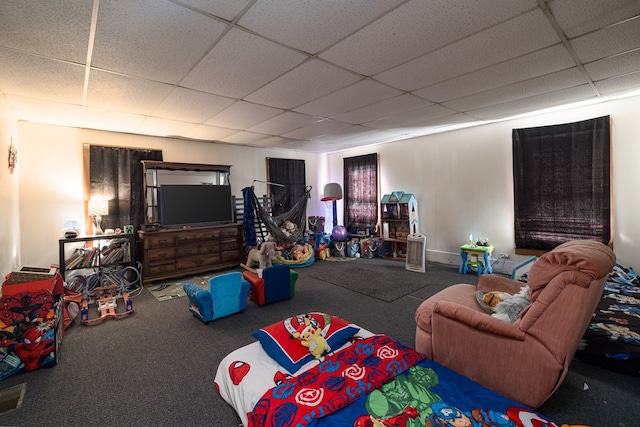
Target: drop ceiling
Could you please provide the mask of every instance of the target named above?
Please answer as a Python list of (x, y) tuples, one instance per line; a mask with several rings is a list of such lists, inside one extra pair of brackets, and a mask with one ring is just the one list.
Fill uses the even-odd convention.
[(327, 153), (369, 144), (390, 142), (565, 105), (640, 93), (640, 1), (636, 0), (150, 0), (3, 0), (0, 4), (0, 92), (19, 120), (50, 124), (158, 136), (242, 145)]

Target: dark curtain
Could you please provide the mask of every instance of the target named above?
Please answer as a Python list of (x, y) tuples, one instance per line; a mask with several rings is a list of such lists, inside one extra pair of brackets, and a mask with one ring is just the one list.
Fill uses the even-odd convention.
[(596, 240), (608, 244), (611, 238), (610, 173), (610, 117), (607, 116), (574, 123), (525, 129), (514, 129), (512, 133), (515, 216), (515, 239), (516, 249), (534, 249), (549, 250), (566, 241), (578, 239)]
[(376, 227), (378, 220), (378, 208), (379, 196), (378, 198), (377, 153), (347, 158), (343, 158), (344, 185), (343, 194), (344, 204), (344, 223), (347, 228), (353, 231), (353, 228), (368, 228), (372, 230)]
[(102, 219), (102, 228), (121, 228), (125, 225), (132, 224), (137, 231), (144, 222), (145, 214), (144, 210), (145, 202), (144, 197), (142, 160), (153, 160), (162, 161), (162, 151), (98, 146), (91, 145), (90, 150), (90, 197), (100, 197), (109, 201), (109, 214)]
[(305, 160), (267, 158), (267, 172), (268, 177), (267, 181), (284, 185), (284, 187), (273, 185), (269, 185), (269, 190), (268, 194), (272, 197), (273, 203), (273, 216), (277, 216), (287, 212), (306, 194), (305, 167)]

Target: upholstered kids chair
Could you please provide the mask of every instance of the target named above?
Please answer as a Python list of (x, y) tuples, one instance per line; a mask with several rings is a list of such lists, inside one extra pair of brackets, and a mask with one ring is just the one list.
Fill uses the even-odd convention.
[(210, 278), (208, 284), (208, 290), (204, 290), (193, 283), (184, 283), (183, 288), (189, 299), (189, 309), (193, 315), (206, 324), (210, 321), (239, 312), (244, 311), (247, 306), (247, 298), (250, 287), (249, 283), (242, 278), (242, 273), (238, 272), (231, 272)]
[(562, 383), (568, 371), (569, 365), (600, 299), (605, 282), (616, 261), (615, 253), (607, 246), (598, 242), (582, 240), (565, 243), (541, 256), (529, 269), (527, 283), (530, 289), (530, 303), (512, 323), (494, 317), (480, 305), (477, 291), (497, 291), (515, 294), (526, 284), (502, 276), (481, 275), (477, 287), (467, 284), (457, 284), (444, 289), (423, 302), (415, 312), (416, 328), (415, 348), (433, 360), (456, 371), (505, 396), (535, 409), (544, 403)]
[(260, 306), (278, 301), (289, 299), (294, 296), (295, 284), (299, 274), (293, 270), (287, 265), (276, 265), (262, 270), (262, 277), (251, 271), (244, 271), (242, 274), (244, 279), (250, 283), (251, 289), (249, 296), (254, 302)]

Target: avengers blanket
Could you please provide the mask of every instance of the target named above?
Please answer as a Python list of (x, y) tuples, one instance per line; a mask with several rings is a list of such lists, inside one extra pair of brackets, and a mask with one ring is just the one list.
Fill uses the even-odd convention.
[[(381, 426), (434, 427), (460, 425), (477, 427), (494, 426), (504, 427), (545, 426), (551, 427), (560, 425), (428, 359), (423, 355), (384, 335), (365, 335), (358, 336), (340, 350), (311, 365), (295, 376), (289, 375), (280, 368), (273, 371), (274, 362), (261, 357), (255, 343), (231, 353), (219, 366), (215, 382), (222, 397), (235, 408), (245, 426), (325, 426), (338, 427)], [(258, 378), (270, 378), (268, 386)], [(247, 401), (245, 393), (252, 395)]]
[(579, 348), (575, 355), (577, 359), (625, 374), (639, 376), (640, 372), (640, 278), (634, 270), (617, 264), (609, 275), (600, 301), (589, 326), (583, 337)]

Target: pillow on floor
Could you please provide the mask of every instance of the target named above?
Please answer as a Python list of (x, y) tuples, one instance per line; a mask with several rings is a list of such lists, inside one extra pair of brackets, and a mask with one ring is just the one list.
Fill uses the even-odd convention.
[(308, 316), (310, 321), (317, 325), (323, 330), (323, 336), (329, 346), (331, 351), (344, 345), (360, 328), (345, 320), (338, 317), (318, 312), (312, 312), (291, 317), (260, 329), (252, 334), (261, 344), (267, 354), (290, 373), (294, 374), (305, 364), (311, 361), (315, 358), (308, 347), (303, 346), (299, 340), (293, 337), (294, 333), (298, 332), (305, 326), (305, 317)]

